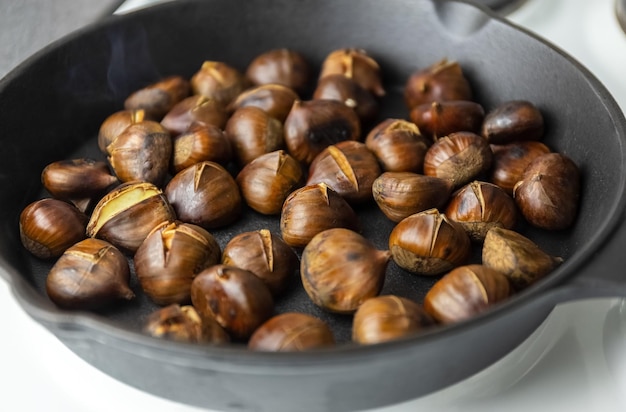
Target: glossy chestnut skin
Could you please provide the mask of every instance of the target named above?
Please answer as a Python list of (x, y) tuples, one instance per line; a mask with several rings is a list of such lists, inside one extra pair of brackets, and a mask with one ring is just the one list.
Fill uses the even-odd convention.
[(160, 122), (170, 133), (173, 137), (188, 130), (192, 123), (196, 122), (200, 122), (213, 125), (221, 129), (223, 129), (228, 119), (228, 114), (224, 104), (214, 99), (211, 99), (201, 95), (194, 95), (186, 98), (175, 105), (164, 117)]
[(242, 210), (242, 200), (238, 186), (234, 179), (226, 169), (215, 162), (205, 161), (195, 164), (181, 171), (174, 176), (167, 185), (164, 191), (167, 198), (175, 211), (176, 215), (181, 221), (198, 225), (208, 230), (219, 227), (224, 227), (239, 218)]
[(280, 222), (281, 236), (287, 244), (293, 247), (305, 247), (315, 235), (325, 230), (338, 227), (359, 230), (360, 226), (358, 217), (348, 202), (325, 184), (321, 183), (300, 188), (291, 193), (284, 202), (281, 213)]
[(332, 228), (319, 233), (307, 244), (303, 251), (301, 260), (300, 271), (303, 286), (308, 295), (315, 304), (326, 310), (337, 313), (354, 313), (361, 304), (367, 299), (379, 295), (385, 279), (386, 268), (392, 254), (387, 250), (379, 250), (367, 239), (361, 235), (351, 230), (342, 228)]
[(261, 325), (252, 335), (248, 343), (248, 348), (257, 351), (288, 352), (293, 352), (304, 351), (331, 346), (335, 345), (335, 340), (331, 329), (325, 322), (311, 315), (294, 312), (289, 312), (277, 315), (271, 318)]
[(430, 209), (412, 215), (399, 222), (392, 231), (389, 237), (389, 248), (395, 263), (404, 269), (412, 273), (422, 275), (439, 275), (465, 263), (469, 258), (471, 247), (470, 239), (463, 228), (457, 223), (451, 220), (444, 214), (435, 209)]
[(537, 141), (520, 141), (502, 145), (491, 145), (493, 154), (492, 161), (492, 165), (489, 180), (503, 189), (508, 195), (513, 195), (513, 189), (516, 183), (521, 180), (525, 169), (536, 157), (551, 152), (547, 145)]
[(221, 264), (238, 267), (252, 272), (264, 282), (274, 296), (278, 296), (286, 290), (298, 267), (299, 261), (295, 253), (277, 234), (271, 233), (267, 228), (254, 231), (241, 233), (233, 237), (226, 245), (222, 253)]
[(482, 242), (487, 233), (492, 227), (496, 226), (513, 229), (517, 221), (517, 208), (512, 197), (507, 194), (498, 186), (487, 182), (473, 181), (453, 194), (445, 210), (445, 214), (451, 219), (461, 224), (473, 241)]
[(455, 61), (449, 61), (445, 59), (423, 69), (417, 70), (410, 75), (405, 85), (404, 94), (405, 103), (410, 110), (421, 104), (430, 103), (437, 101), (456, 100), (461, 100), (472, 101), (472, 91), (469, 83), (463, 72), (459, 63)]
[(366, 50), (355, 48), (345, 48), (333, 51), (325, 58), (322, 64), (318, 81), (330, 75), (339, 74), (351, 79), (363, 88), (373, 94), (374, 96), (381, 97), (385, 95), (385, 91), (382, 83), (380, 67), (376, 60), (367, 54)]
[(246, 203), (253, 209), (260, 213), (268, 215), (276, 215), (280, 214), (285, 200), (290, 193), (301, 186), (304, 180), (304, 172), (300, 163), (283, 150), (279, 150), (262, 155), (248, 163), (237, 175), (236, 180)]
[(505, 102), (488, 112), (484, 119), (482, 127), (482, 136), (486, 138), (491, 144), (506, 144), (514, 141), (529, 140), (538, 140), (542, 138), (544, 133), (544, 120), (541, 112), (535, 105), (528, 101), (520, 100), (514, 100)]
[(224, 265), (214, 265), (201, 272), (192, 283), (191, 292), (192, 304), (202, 317), (213, 317), (234, 339), (247, 339), (263, 323), (273, 315), (274, 303), (271, 293), (262, 280), (247, 270)]
[(140, 109), (138, 110), (124, 110), (118, 111), (108, 116), (102, 123), (99, 129), (98, 138), (98, 146), (101, 152), (108, 155), (107, 147), (112, 143), (119, 134), (132, 124), (138, 123), (149, 119), (144, 110)]
[(533, 241), (514, 231), (498, 227), (494, 227), (487, 232), (482, 251), (482, 264), (496, 270), (507, 277), (512, 287), (517, 291), (525, 289), (545, 276), (563, 262), (562, 258), (551, 255), (544, 251)]
[(442, 208), (447, 202), (454, 187), (451, 181), (435, 177), (408, 172), (385, 172), (376, 179), (372, 186), (373, 198), (382, 212), (391, 220), (397, 222), (415, 213), (434, 208)]
[(125, 99), (124, 106), (126, 110), (144, 110), (147, 118), (154, 120), (159, 120), (179, 102), (190, 95), (191, 89), (189, 81), (181, 76), (177, 75), (173, 75), (164, 78), (154, 83), (148, 85), (134, 92)]
[(199, 226), (180, 222), (164, 222), (153, 229), (134, 254), (134, 261), (135, 273), (144, 292), (155, 302), (160, 305), (183, 304), (190, 302), (190, 294), (191, 284), (196, 275), (205, 268), (219, 263), (221, 256), (220, 246), (211, 234)]
[(69, 309), (84, 309), (88, 310), (101, 308), (121, 299), (130, 301), (135, 295), (129, 286), (130, 270), (127, 259), (119, 250), (109, 243), (100, 239), (87, 238), (68, 248), (52, 267), (46, 279), (46, 291), (51, 300), (58, 306)]
[(452, 100), (448, 101), (438, 101), (430, 103), (421, 104), (413, 108), (410, 112), (409, 116), (412, 122), (416, 124), (424, 135), (429, 137), (434, 140), (452, 133), (462, 131), (468, 131), (478, 134), (480, 133), (485, 113), (483, 107), (479, 104), (471, 101), (461, 100)]
[(181, 306), (177, 304), (172, 304), (152, 312), (147, 318), (144, 323), (143, 332), (157, 338), (166, 339), (180, 342), (197, 343), (223, 344), (229, 342), (230, 338), (226, 332), (213, 318), (200, 316), (193, 306), (187, 305)]
[(149, 120), (130, 125), (121, 133), (114, 140), (107, 148), (109, 153), (108, 160), (117, 177), (121, 182), (144, 181), (160, 186), (168, 174), (172, 149), (172, 142), (169, 132), (159, 123)]
[(267, 51), (254, 58), (250, 63), (246, 71), (245, 75), (254, 85), (277, 84), (288, 87), (300, 94), (304, 93), (308, 88), (312, 75), (310, 65), (304, 55), (294, 50), (282, 48)]
[(345, 140), (356, 140), (360, 139), (361, 127), (360, 121), (355, 111), (339, 101), (333, 100), (321, 100), (296, 101), (284, 123), (284, 136), (287, 149), (290, 154), (299, 161), (307, 165), (311, 163), (316, 156), (329, 146)]
[(324, 99), (337, 100), (342, 102), (347, 106), (355, 110), (362, 123), (367, 123), (373, 120), (377, 115), (379, 111), (379, 103), (375, 96), (352, 79), (342, 74), (332, 74), (320, 78), (318, 82), (312, 97), (314, 99)]
[(224, 62), (218, 61), (205, 61), (197, 72), (193, 74), (190, 80), (191, 87), (194, 94), (204, 96), (219, 103), (225, 107), (248, 87), (248, 82), (244, 75), (232, 66)]
[(89, 217), (72, 205), (64, 201), (49, 198), (45, 198), (31, 203), (22, 210), (19, 219), (19, 229), (21, 243), (29, 252), (41, 259), (47, 259), (61, 256), (65, 250), (86, 237), (85, 230)]
[(417, 302), (403, 297), (392, 295), (385, 295), (367, 299), (357, 310), (354, 315), (352, 330), (352, 340), (360, 344), (374, 344), (386, 342), (413, 335), (433, 325), (434, 321)]
[(225, 132), (231, 144), (234, 156), (242, 167), (249, 163), (259, 156), (284, 148), (284, 135), (282, 123), (260, 108), (250, 106), (237, 109), (231, 116), (227, 122), (225, 128)]
[(430, 140), (423, 136), (420, 131), (414, 123), (401, 119), (388, 118), (381, 122), (372, 129), (366, 137), (365, 142), (366, 146), (373, 152), (379, 161), (383, 170), (391, 172), (407, 172), (422, 173), (423, 169), (423, 163), (426, 152), (431, 144)]
[(424, 309), (439, 322), (443, 324), (454, 323), (469, 319), (483, 312), (499, 302), (509, 297), (512, 291), (506, 276), (494, 269), (481, 265), (474, 264), (455, 268), (437, 281), (427, 293), (424, 299)]
[(248, 89), (237, 96), (235, 100), (228, 105), (227, 110), (232, 113), (239, 108), (252, 106), (260, 108), (281, 122), (284, 122), (295, 101), (299, 98), (297, 93), (292, 89), (286, 86), (278, 84), (264, 84)]
[(309, 167), (309, 174), (306, 184), (310, 185), (324, 183), (334, 190), (349, 202), (355, 204), (370, 201), (372, 197), (372, 187), (374, 180), (382, 173), (379, 164), (374, 154), (368, 149), (364, 143), (348, 140), (329, 146), (320, 153), (311, 163)]
[(521, 180), (514, 186), (513, 193), (516, 203), (525, 219), (534, 226), (549, 230), (562, 230), (570, 227), (576, 219), (580, 200), (581, 182), (579, 169), (572, 159), (562, 154), (556, 153), (549, 153), (535, 158), (526, 168)]
[(485, 139), (478, 135), (471, 132), (455, 132), (438, 140), (427, 150), (424, 160), (424, 174), (452, 180), (457, 188), (479, 177), (488, 171), (491, 166), (493, 154), (489, 145)]
[(233, 156), (231, 144), (224, 131), (216, 126), (199, 122), (193, 122), (187, 130), (175, 137), (172, 141), (171, 169), (174, 175), (184, 169), (196, 163), (204, 161), (210, 161), (218, 163), (223, 166), (227, 165)]

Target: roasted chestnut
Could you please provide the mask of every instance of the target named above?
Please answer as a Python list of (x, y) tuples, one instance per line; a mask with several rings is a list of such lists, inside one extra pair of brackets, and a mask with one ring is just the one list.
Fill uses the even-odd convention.
[(424, 160), (424, 174), (452, 180), (457, 188), (475, 179), (489, 170), (492, 160), (492, 152), (489, 145), (485, 139), (471, 132), (455, 132), (438, 140), (427, 150)]
[(124, 183), (114, 189), (101, 199), (95, 207), (87, 226), (86, 231), (88, 236), (103, 239), (126, 252), (134, 253), (154, 227), (163, 222), (175, 220), (175, 213), (163, 192), (153, 184), (145, 182)]
[(256, 158), (264, 154), (284, 148), (284, 136), (282, 123), (278, 120), (270, 116), (268, 113), (257, 107), (250, 106), (237, 109), (230, 117), (225, 127), (225, 132), (231, 144), (235, 156), (238, 161), (240, 166), (244, 166)]
[(227, 108), (228, 111), (233, 112), (239, 108), (252, 106), (260, 108), (281, 122), (284, 122), (295, 101), (298, 100), (298, 95), (294, 90), (286, 86), (278, 84), (265, 84), (248, 89), (241, 93)]
[(487, 182), (474, 181), (455, 192), (445, 210), (445, 214), (451, 219), (462, 225), (472, 240), (482, 242), (486, 234), (492, 227), (497, 226), (511, 229), (515, 226), (517, 219), (517, 208), (512, 197), (507, 194), (498, 186)]
[(309, 175), (306, 184), (311, 185), (323, 182), (351, 203), (363, 203), (372, 199), (372, 185), (374, 181), (381, 173), (378, 161), (373, 153), (368, 149), (364, 143), (349, 140), (330, 145), (314, 158), (309, 167)]
[(505, 102), (488, 112), (484, 119), (482, 127), (482, 136), (492, 144), (504, 144), (524, 140), (538, 140), (543, 137), (544, 129), (544, 123), (542, 113), (535, 105), (530, 102), (522, 100), (514, 100)]
[(334, 100), (318, 100), (302, 101), (298, 100), (294, 104), (284, 123), (284, 137), (287, 149), (291, 155), (299, 161), (308, 165), (321, 152), (327, 147), (345, 140), (356, 140), (360, 138), (361, 128), (360, 121), (355, 111), (341, 102)]
[(431, 142), (423, 136), (415, 124), (402, 119), (394, 119), (390, 118), (385, 120), (374, 127), (368, 134), (365, 140), (365, 144), (375, 155), (381, 164), (382, 170), (393, 172), (410, 172), (421, 173), (423, 170), (423, 163), (426, 152), (430, 146)]
[(129, 300), (136, 296), (129, 286), (130, 270), (128, 260), (121, 252), (108, 242), (98, 239), (86, 238), (67, 249), (52, 267), (46, 279), (46, 291), (50, 299), (58, 306), (70, 309), (98, 309), (121, 299)]
[(385, 172), (376, 179), (372, 186), (373, 197), (379, 208), (391, 221), (398, 222), (413, 214), (430, 209), (443, 207), (447, 202), (453, 190), (453, 185), (452, 181), (430, 176), (427, 176), (409, 172)]
[(225, 168), (214, 162), (204, 161), (195, 164), (181, 171), (174, 176), (167, 185), (164, 192), (167, 198), (175, 211), (176, 215), (181, 221), (198, 225), (206, 229), (211, 229), (228, 225), (240, 217), (242, 206), (242, 200), (236, 181)]
[(304, 56), (300, 53), (294, 50), (283, 48), (270, 50), (259, 55), (251, 61), (246, 71), (246, 76), (254, 85), (277, 84), (291, 88), (298, 93), (304, 93), (307, 89), (311, 80), (311, 69), (310, 65)]
[(360, 344), (373, 344), (390, 341), (415, 334), (434, 324), (433, 320), (417, 302), (403, 297), (392, 295), (384, 295), (368, 299), (360, 305), (354, 315), (352, 330), (352, 340)]
[(180, 222), (164, 222), (154, 228), (138, 248), (134, 256), (134, 266), (137, 277), (144, 292), (155, 302), (160, 305), (166, 305), (176, 303), (184, 304), (190, 301), (190, 290), (192, 281), (199, 272), (208, 267), (219, 263), (221, 256), (220, 246), (211, 234), (199, 226)]
[(288, 196), (283, 205), (280, 220), (281, 236), (287, 244), (294, 247), (304, 247), (316, 234), (331, 228), (342, 227), (358, 231), (360, 226), (357, 215), (346, 200), (325, 184), (321, 183), (297, 189)]
[(451, 220), (444, 214), (434, 208), (408, 216), (398, 223), (393, 229), (389, 237), (389, 246), (394, 262), (404, 269), (412, 273), (422, 275), (439, 275), (465, 263), (469, 257), (471, 249), (470, 239), (461, 225)]
[(299, 187), (303, 181), (303, 170), (299, 162), (283, 150), (279, 150), (262, 155), (248, 163), (239, 173), (236, 179), (244, 199), (250, 207), (260, 213), (268, 215), (278, 215), (281, 211), (284, 201), (291, 192)]
[(508, 279), (501, 273), (487, 266), (474, 264), (455, 268), (437, 281), (427, 293), (424, 299), (424, 309), (440, 323), (447, 324), (466, 320), (483, 312), (495, 304), (509, 297), (511, 290)]
[(214, 265), (202, 271), (192, 282), (191, 295), (193, 306), (203, 317), (212, 317), (235, 339), (247, 339), (262, 324), (273, 315), (274, 305), (272, 295), (263, 281), (251, 272), (239, 268), (222, 265)]
[(376, 96), (381, 97), (385, 95), (385, 91), (383, 87), (379, 65), (365, 50), (356, 48), (345, 48), (333, 51), (324, 59), (319, 77), (319, 81), (328, 76), (335, 74), (340, 74), (353, 80), (364, 89)]
[(339, 313), (354, 313), (361, 304), (367, 299), (378, 295), (384, 283), (386, 268), (391, 257), (389, 250), (379, 250), (367, 239), (361, 235), (351, 230), (342, 228), (333, 228), (319, 233), (307, 244), (302, 253), (300, 272), (303, 286), (308, 295), (315, 304), (329, 311)]
[(334, 336), (331, 329), (325, 322), (318, 318), (308, 314), (292, 312), (288, 312), (274, 316), (261, 325), (252, 335), (248, 343), (248, 348), (252, 350), (261, 351), (286, 352), (302, 351), (331, 346), (335, 344)]
[(172, 142), (172, 155), (171, 168), (174, 174), (196, 163), (203, 161), (212, 161), (220, 164), (224, 166), (232, 159), (232, 151), (230, 142), (223, 130), (216, 126), (199, 122), (195, 122), (190, 125), (189, 129), (175, 137)]
[(223, 103), (205, 96), (199, 95), (194, 95), (184, 99), (175, 105), (164, 117), (160, 122), (170, 133), (173, 137), (188, 130), (192, 123), (196, 122), (200, 122), (213, 125), (221, 129), (223, 129), (228, 119), (228, 114)]
[(323, 77), (318, 82), (312, 98), (315, 99), (328, 99), (341, 101), (350, 108), (354, 109), (362, 122), (367, 123), (373, 120), (379, 112), (379, 103), (374, 95), (362, 87), (354, 80), (342, 74), (332, 74)]
[(522, 179), (523, 172), (530, 163), (537, 157), (543, 154), (549, 153), (550, 149), (543, 143), (536, 141), (520, 141), (504, 145), (491, 145), (493, 154), (492, 161), (492, 166), (489, 180), (500, 187), (510, 195), (512, 195), (515, 184)]
[(248, 82), (244, 75), (235, 68), (223, 62), (217, 61), (205, 61), (197, 72), (192, 76), (190, 81), (192, 90), (194, 94), (204, 96), (219, 103), (225, 107), (248, 87)]
[(421, 104), (430, 103), (437, 101), (456, 100), (472, 100), (472, 93), (470, 85), (462, 70), (460, 64), (455, 61), (450, 61), (444, 59), (426, 68), (418, 70), (412, 73), (405, 84), (404, 95), (405, 103), (410, 110)]
[(182, 342), (220, 344), (229, 342), (230, 338), (224, 329), (212, 317), (204, 317), (203, 319), (193, 306), (187, 305), (181, 306), (177, 304), (172, 304), (152, 312), (147, 318), (143, 328), (143, 332), (157, 338), (165, 339)]
[(483, 107), (479, 104), (471, 101), (461, 100), (450, 100), (448, 101), (438, 101), (418, 105), (411, 110), (409, 115), (412, 122), (416, 124), (424, 135), (429, 137), (434, 140), (452, 133), (462, 131), (467, 131), (475, 133), (480, 133), (483, 120), (485, 114)]
[(101, 152), (108, 155), (107, 147), (112, 143), (119, 134), (132, 124), (142, 122), (145, 120), (149, 120), (144, 110), (140, 109), (138, 110), (122, 110), (109, 115), (103, 122), (100, 127), (98, 135), (98, 146)]
[(134, 92), (125, 99), (124, 104), (125, 109), (130, 110), (144, 110), (148, 119), (155, 120), (159, 120), (179, 102), (190, 95), (191, 89), (189, 81), (181, 76), (173, 75), (160, 80)]
[(494, 227), (487, 232), (482, 251), (482, 259), (483, 265), (496, 270), (506, 276), (514, 289), (519, 291), (529, 286), (545, 276), (563, 262), (562, 258), (548, 254), (532, 241), (524, 236), (514, 231), (498, 227)]
[(570, 227), (577, 217), (581, 189), (580, 174), (577, 166), (571, 158), (559, 153), (549, 153), (537, 157), (526, 168), (521, 180), (514, 186), (513, 195), (520, 210), (525, 219), (534, 226), (549, 230), (561, 230)]
[(45, 259), (59, 257), (68, 248), (86, 237), (85, 230), (89, 217), (69, 203), (55, 199), (47, 198), (33, 202), (24, 208), (20, 215), (19, 222), (19, 229), (21, 242), (28, 251), (39, 258)]

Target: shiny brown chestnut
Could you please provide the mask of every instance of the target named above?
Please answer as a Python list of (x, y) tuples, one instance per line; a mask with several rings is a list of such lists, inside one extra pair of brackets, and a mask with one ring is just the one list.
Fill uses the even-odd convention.
[(227, 333), (213, 318), (207, 317), (201, 317), (194, 307), (190, 305), (181, 306), (177, 304), (172, 304), (159, 309), (149, 314), (144, 323), (143, 332), (153, 337), (181, 342), (220, 344), (227, 343), (231, 340)]
[(109, 154), (108, 160), (116, 176), (121, 182), (144, 181), (160, 186), (164, 181), (169, 169), (172, 146), (172, 141), (169, 133), (160, 123), (153, 121), (144, 121), (131, 125), (121, 132), (107, 148)]
[(190, 95), (191, 89), (189, 81), (181, 76), (177, 75), (173, 75), (164, 78), (154, 83), (148, 85), (134, 92), (127, 97), (124, 102), (124, 106), (126, 110), (144, 110), (148, 119), (159, 120), (179, 102)]
[(221, 129), (223, 129), (228, 119), (228, 114), (224, 104), (217, 101), (201, 95), (194, 95), (184, 99), (175, 105), (162, 119), (161, 123), (170, 133), (173, 137), (188, 130), (193, 122), (200, 122), (213, 125)]
[(273, 315), (274, 303), (271, 293), (263, 281), (251, 272), (238, 268), (219, 264), (212, 266), (204, 270), (193, 280), (191, 290), (192, 305), (204, 317), (213, 317), (234, 339), (248, 339), (256, 329)]
[(248, 66), (245, 75), (254, 85), (277, 84), (282, 85), (290, 88), (300, 94), (304, 93), (307, 89), (311, 80), (311, 67), (304, 55), (294, 50), (285, 48), (280, 48), (267, 51), (255, 57)]
[(549, 230), (562, 230), (571, 226), (575, 221), (578, 211), (581, 188), (580, 173), (577, 166), (571, 158), (559, 153), (549, 153), (537, 157), (526, 168), (521, 180), (514, 186), (513, 195), (516, 203), (525, 219), (534, 226)]
[(431, 144), (430, 140), (423, 136), (420, 130), (414, 123), (401, 119), (388, 118), (377, 125), (367, 135), (365, 141), (366, 146), (373, 152), (378, 159), (384, 171), (397, 172), (410, 172), (421, 173), (423, 170), (423, 163), (426, 152)]
[(21, 243), (32, 254), (42, 259), (47, 259), (61, 256), (65, 250), (86, 237), (85, 230), (89, 217), (72, 205), (64, 201), (48, 198), (32, 202), (22, 210), (19, 219), (19, 230)]
[(421, 305), (407, 298), (394, 295), (384, 295), (368, 299), (360, 305), (354, 315), (352, 327), (352, 340), (360, 344), (375, 344), (394, 340), (413, 335), (433, 325), (434, 321)]
[(260, 108), (281, 122), (284, 122), (295, 101), (298, 100), (298, 95), (294, 90), (286, 86), (278, 84), (264, 84), (249, 89), (243, 92), (232, 102), (228, 105), (227, 110), (232, 113), (239, 108), (252, 106)]
[(321, 100), (296, 101), (284, 123), (284, 139), (289, 153), (299, 161), (307, 165), (311, 163), (315, 157), (327, 147), (345, 140), (356, 140), (360, 138), (361, 128), (360, 121), (355, 111), (339, 101), (333, 100)]
[(101, 152), (108, 155), (107, 147), (112, 143), (119, 134), (132, 124), (138, 123), (149, 119), (144, 110), (141, 109), (137, 110), (121, 110), (110, 115), (104, 120), (99, 129), (98, 138), (98, 146)]
[(376, 179), (372, 186), (373, 197), (379, 208), (391, 221), (398, 222), (413, 214), (430, 209), (443, 207), (447, 202), (454, 187), (451, 181), (435, 177), (408, 172), (385, 172)]
[(274, 296), (278, 296), (286, 290), (291, 279), (298, 267), (298, 258), (294, 251), (277, 235), (266, 229), (241, 233), (233, 237), (226, 245), (222, 253), (221, 264), (238, 267), (252, 272), (264, 282)]
[(412, 273), (422, 275), (439, 275), (465, 263), (469, 257), (471, 249), (471, 242), (464, 229), (457, 223), (451, 220), (444, 214), (435, 209), (430, 209), (412, 215), (399, 222), (393, 229), (389, 237), (389, 248), (395, 263), (404, 269)]
[(385, 272), (392, 254), (387, 250), (379, 250), (367, 239), (361, 235), (351, 230), (342, 228), (332, 228), (319, 233), (307, 244), (303, 251), (301, 261), (300, 270), (303, 287), (308, 295), (315, 304), (326, 310), (337, 313), (354, 313), (360, 305), (369, 298), (376, 296), (380, 293), (385, 279)]
[(342, 74), (330, 74), (319, 79), (312, 97), (314, 99), (324, 99), (337, 100), (342, 102), (347, 106), (353, 109), (363, 123), (371, 122), (377, 115), (379, 111), (379, 103), (375, 96), (352, 79)]
[(134, 261), (135, 273), (144, 292), (155, 302), (160, 305), (167, 305), (175, 303), (183, 304), (190, 301), (190, 294), (191, 284), (196, 275), (205, 268), (219, 263), (221, 256), (220, 246), (211, 234), (199, 226), (180, 222), (163, 222), (151, 231), (134, 254)]
[(231, 116), (227, 122), (225, 128), (225, 132), (231, 144), (234, 156), (237, 160), (240, 166), (244, 166), (256, 158), (264, 154), (284, 148), (284, 135), (282, 122), (272, 117), (266, 112), (259, 108), (250, 106), (237, 109)]
[(492, 144), (506, 144), (514, 141), (529, 140), (539, 140), (543, 137), (544, 131), (544, 122), (542, 113), (533, 103), (523, 100), (506, 101), (488, 112), (484, 119), (482, 127), (482, 136)]
[(86, 238), (67, 249), (52, 267), (46, 278), (46, 291), (50, 299), (59, 307), (70, 309), (84, 309), (88, 310), (101, 308), (119, 300), (132, 300), (135, 295), (129, 286), (130, 271), (128, 260), (121, 252), (108, 242), (98, 239)]
[(416, 124), (422, 133), (434, 140), (452, 133), (462, 131), (469, 131), (477, 134), (480, 133), (483, 120), (485, 114), (482, 106), (475, 102), (463, 100), (451, 100), (447, 101), (437, 101), (430, 103), (421, 104), (411, 109), (409, 116), (412, 122)]
[(174, 176), (167, 185), (164, 191), (179, 220), (198, 225), (208, 230), (228, 225), (240, 217), (242, 206), (242, 200), (239, 189), (235, 180), (225, 168), (214, 162), (205, 161), (195, 164), (181, 171)]
[(382, 83), (380, 67), (376, 60), (367, 54), (365, 50), (357, 48), (346, 48), (333, 51), (323, 61), (318, 81), (330, 75), (339, 74), (351, 79), (363, 88), (373, 94), (374, 96), (381, 97), (385, 95), (385, 91)]
[(493, 154), (492, 166), (490, 174), (489, 181), (497, 185), (510, 195), (512, 195), (514, 186), (518, 181), (522, 180), (522, 176), (527, 166), (538, 156), (549, 153), (550, 149), (543, 143), (536, 141), (520, 141), (502, 145), (491, 145)]
[(372, 185), (374, 181), (381, 173), (379, 164), (374, 154), (361, 142), (349, 140), (328, 146), (312, 161), (309, 167), (309, 175), (306, 184), (311, 185), (323, 182), (351, 203), (363, 203), (372, 199)]
[(248, 343), (248, 348), (257, 351), (286, 352), (296, 352), (309, 350), (331, 346), (335, 345), (335, 339), (332, 331), (328, 325), (320, 319), (314, 316), (302, 313), (292, 312), (288, 312), (274, 316), (261, 325), (252, 335)]
[(236, 180), (246, 203), (257, 212), (268, 215), (277, 215), (281, 212), (284, 201), (291, 192), (301, 186), (303, 182), (304, 172), (299, 162), (283, 150), (278, 150), (260, 156), (249, 163), (238, 173)]
[(436, 141), (427, 151), (424, 160), (424, 174), (452, 180), (457, 188), (475, 179), (488, 171), (491, 165), (493, 155), (490, 147), (486, 140), (477, 134), (470, 132), (455, 132)]
[(472, 318), (509, 297), (512, 291), (507, 278), (501, 273), (496, 270), (482, 265), (474, 264), (455, 268), (437, 281), (427, 293), (424, 299), (424, 309), (439, 322), (443, 324), (455, 323)]
[(564, 261), (561, 257), (553, 256), (541, 249), (536, 243), (524, 236), (512, 230), (496, 227), (487, 231), (482, 251), (482, 264), (496, 270), (507, 277), (512, 287), (518, 291), (526, 288), (547, 275)]
[(226, 106), (248, 87), (248, 82), (244, 75), (237, 69), (227, 63), (219, 61), (204, 61), (200, 69), (192, 75), (190, 82), (192, 90), (194, 94), (204, 96), (221, 104)]
[(327, 229), (341, 227), (359, 231), (360, 225), (358, 217), (347, 201), (324, 183), (314, 185), (306, 186), (296, 190), (289, 195), (283, 205), (280, 217), (280, 228), (282, 237), (287, 244), (293, 247), (305, 247), (315, 235)]
[(472, 91), (469, 82), (463, 72), (461, 65), (457, 62), (444, 59), (426, 68), (418, 70), (412, 73), (405, 84), (404, 93), (405, 102), (409, 110), (421, 104), (430, 103), (437, 101), (456, 100), (461, 100), (472, 101)]
[(202, 161), (212, 161), (220, 164), (224, 166), (232, 159), (232, 150), (230, 142), (223, 130), (216, 126), (200, 122), (195, 122), (190, 125), (189, 129), (175, 137), (172, 141), (172, 152), (171, 167), (173, 174)]
[(495, 226), (511, 229), (516, 225), (518, 212), (513, 198), (496, 185), (487, 182), (473, 181), (463, 187), (453, 194), (445, 210), (446, 216), (462, 225), (471, 239), (477, 242), (482, 242), (490, 229)]
[(165, 221), (173, 221), (175, 217), (174, 210), (161, 190), (153, 184), (145, 182), (130, 182), (118, 186), (102, 198), (95, 207), (86, 228), (87, 235), (105, 240), (125, 252), (134, 253), (154, 227)]

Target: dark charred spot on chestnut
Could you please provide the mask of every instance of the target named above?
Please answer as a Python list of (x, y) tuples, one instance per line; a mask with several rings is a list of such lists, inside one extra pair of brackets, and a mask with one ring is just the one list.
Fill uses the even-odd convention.
[(348, 252), (346, 255), (346, 260), (350, 262), (354, 262), (363, 259), (363, 258), (362, 254), (355, 252)]
[(308, 138), (311, 143), (316, 146), (323, 146), (332, 145), (350, 138), (351, 132), (351, 127), (349, 123), (342, 119), (337, 119), (324, 124), (316, 126), (311, 128), (308, 134)]
[(449, 246), (447, 246), (443, 249), (442, 253), (443, 251), (442, 257), (445, 258), (451, 255), (453, 251)]

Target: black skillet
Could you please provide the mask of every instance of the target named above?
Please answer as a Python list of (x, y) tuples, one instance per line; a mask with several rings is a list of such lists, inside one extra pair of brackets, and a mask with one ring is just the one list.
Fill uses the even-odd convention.
[[(626, 296), (626, 277), (622, 249), (626, 247), (626, 229), (623, 225), (626, 169), (625, 119), (611, 96), (587, 70), (565, 54), (484, 9), (457, 1), (397, 0), (258, 1), (233, 0), (227, 1), (178, 1), (102, 22), (68, 36), (32, 57), (0, 81), (0, 223), (0, 271), (25, 311), (84, 359), (119, 380), (156, 395), (184, 403), (222, 410), (269, 411), (337, 411), (374, 408), (422, 396), (471, 376), (506, 355), (533, 332), (558, 302), (589, 297)], [(47, 298), (42, 285), (52, 263), (35, 260), (20, 246), (17, 223), (21, 208), (44, 194), (39, 180), (42, 168), (51, 161), (85, 155), (99, 156), (94, 139), (103, 118), (120, 109), (124, 98), (132, 91), (169, 74), (192, 75), (206, 59), (227, 61), (242, 70), (257, 54), (281, 46), (302, 51), (316, 67), (331, 50), (344, 47), (363, 47), (381, 63), (387, 92), (384, 116), (406, 117), (400, 92), (409, 73), (446, 57), (460, 62), (473, 86), (476, 99), (488, 109), (508, 99), (528, 99), (543, 111), (547, 123), (546, 145), (573, 158), (583, 172), (583, 192), (578, 219), (573, 229), (552, 234), (526, 228), (523, 232), (550, 253), (564, 257), (566, 261), (549, 276), (485, 314), (458, 325), (438, 328), (397, 342), (360, 348), (348, 343), (350, 319), (327, 314), (310, 303), (296, 279), (288, 297), (279, 301), (277, 311), (295, 310), (313, 313), (331, 323), (341, 343), (336, 348), (313, 353), (253, 353), (240, 346), (210, 347), (172, 343), (144, 336), (138, 331), (144, 318), (155, 306), (133, 285), (139, 296), (134, 302), (96, 314), (58, 310)], [(391, 263), (383, 293), (393, 293), (421, 300), (434, 279), (409, 275)], [(372, 207), (360, 210), (366, 234), (382, 249), (392, 225)], [(250, 212), (235, 226), (215, 232), (222, 246), (236, 232), (264, 227), (277, 230), (276, 222)]]

